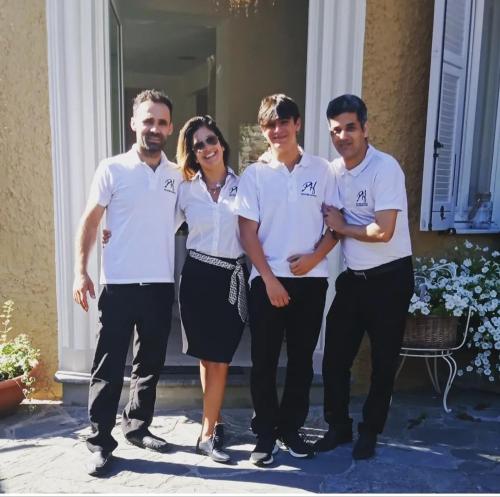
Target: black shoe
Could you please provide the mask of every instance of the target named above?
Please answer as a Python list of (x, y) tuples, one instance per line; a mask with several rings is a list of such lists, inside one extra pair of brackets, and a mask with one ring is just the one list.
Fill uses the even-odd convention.
[(359, 433), (359, 437), (354, 446), (352, 455), (354, 460), (360, 460), (372, 458), (375, 454), (375, 448), (377, 441), (377, 434), (373, 432), (367, 431), (363, 431)]
[(217, 440), (214, 433), (210, 438), (203, 442), (199, 437), (196, 446), (196, 452), (210, 457), (213, 461), (221, 463), (226, 463), (230, 462), (230, 456), (222, 450), (222, 445), (219, 438)]
[(304, 435), (297, 431), (284, 434), (279, 437), (278, 443), (279, 447), (283, 450), (287, 450), (293, 457), (300, 458), (310, 458), (315, 455), (313, 446), (307, 442)]
[(126, 437), (127, 442), (138, 447), (162, 453), (167, 453), (170, 449), (170, 445), (163, 439), (154, 435), (147, 431), (145, 435), (133, 434)]
[(109, 466), (109, 462), (111, 457), (111, 453), (106, 453), (99, 450), (92, 453), (86, 464), (86, 470), (89, 475), (94, 476), (99, 476), (105, 473)]
[(215, 425), (213, 434), (215, 443), (220, 449), (224, 444), (225, 440), (224, 425), (221, 423)]
[(276, 440), (274, 436), (258, 436), (256, 445), (250, 456), (250, 462), (257, 466), (266, 466), (272, 464), (274, 460), (273, 455), (277, 453), (278, 449), (276, 444)]
[(347, 425), (339, 425), (334, 428), (333, 426), (330, 426), (327, 432), (323, 436), (323, 437), (315, 442), (313, 446), (315, 451), (320, 452), (324, 452), (329, 451), (334, 449), (338, 446), (344, 444), (352, 442), (353, 438), (352, 433), (352, 423)]

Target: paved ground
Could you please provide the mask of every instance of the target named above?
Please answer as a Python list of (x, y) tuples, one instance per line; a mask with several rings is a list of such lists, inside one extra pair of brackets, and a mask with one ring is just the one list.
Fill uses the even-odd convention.
[[(174, 453), (162, 455), (142, 450), (125, 443), (118, 426), (114, 432), (119, 442), (111, 470), (107, 478), (92, 478), (83, 471), (83, 462), (88, 454), (83, 440), (88, 432), (85, 408), (49, 404), (37, 405), (33, 409), (24, 406), (15, 414), (0, 420), (0, 493), (168, 494), (182, 493), (187, 494), (216, 493), (233, 495), (265, 493), (271, 494), (326, 493), (435, 493), (500, 493), (500, 396), (486, 393), (459, 391), (450, 394), (451, 415), (444, 413), (439, 398), (428, 390), (415, 393), (399, 393), (394, 396), (391, 413), (386, 432), (380, 437), (375, 460), (354, 463), (351, 457), (351, 446), (345, 446), (310, 460), (298, 460), (281, 451), (272, 468), (261, 469), (250, 465), (248, 458), (254, 439), (248, 428), (251, 412), (247, 409), (229, 409), (225, 411), (226, 430), (231, 434), (227, 447), (235, 462), (232, 466), (221, 465), (195, 453), (193, 447), (198, 434), (200, 410), (159, 411), (154, 421), (152, 431), (167, 438), (174, 446)], [(307, 422), (307, 433), (313, 439), (325, 430), (319, 407), (313, 407)], [(355, 420), (359, 419), (361, 398), (352, 400)]]

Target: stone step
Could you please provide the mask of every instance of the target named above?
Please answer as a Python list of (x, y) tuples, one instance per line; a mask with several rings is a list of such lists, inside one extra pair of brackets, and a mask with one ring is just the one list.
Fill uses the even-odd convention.
[[(161, 408), (202, 408), (202, 394), (198, 370), (198, 366), (170, 366), (163, 369), (157, 388), (157, 398), (156, 407)], [(231, 366), (228, 377), (224, 402), (224, 407), (252, 407), (250, 392), (250, 367)], [(63, 405), (74, 405), (83, 406), (87, 405), (90, 374), (60, 372), (56, 373), (56, 380), (63, 384)], [(314, 375), (310, 396), (310, 404), (319, 406), (323, 401), (323, 389), (321, 375)], [(124, 380), (124, 386), (120, 401), (121, 406), (125, 405), (128, 397), (128, 391), (130, 380), (130, 368), (126, 369)], [(285, 376), (285, 368), (279, 366), (277, 377), (278, 390), (281, 394)]]

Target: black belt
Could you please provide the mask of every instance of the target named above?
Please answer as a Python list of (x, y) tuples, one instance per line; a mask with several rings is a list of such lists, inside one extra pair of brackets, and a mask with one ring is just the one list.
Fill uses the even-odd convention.
[(361, 277), (367, 279), (380, 275), (394, 271), (404, 266), (406, 266), (410, 263), (411, 265), (411, 256), (407, 256), (373, 268), (362, 270), (354, 270), (350, 268), (347, 268), (347, 273), (357, 277)]

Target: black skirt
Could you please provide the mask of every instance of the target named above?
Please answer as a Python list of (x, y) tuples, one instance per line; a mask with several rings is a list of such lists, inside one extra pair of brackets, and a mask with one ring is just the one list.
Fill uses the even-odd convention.
[[(230, 303), (229, 298), (231, 284), (232, 270), (210, 264), (193, 258), (188, 252), (182, 272), (180, 283), (179, 296), (180, 313), (182, 329), (183, 353), (208, 361), (227, 363), (231, 362), (242, 335), (245, 323), (239, 310), (238, 302)], [(243, 264), (244, 276), (244, 293), (248, 295), (248, 270)], [(230, 259), (216, 258), (220, 261), (235, 265), (236, 260)]]

